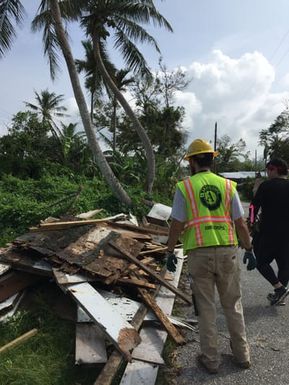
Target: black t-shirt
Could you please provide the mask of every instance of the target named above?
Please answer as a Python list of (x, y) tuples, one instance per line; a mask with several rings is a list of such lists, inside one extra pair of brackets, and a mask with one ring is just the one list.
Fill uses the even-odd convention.
[(289, 180), (281, 178), (273, 178), (262, 183), (259, 187), (255, 196), (252, 201), (255, 208), (255, 213), (257, 213), (261, 206), (262, 213), (261, 216), (260, 231), (263, 236), (267, 236), (270, 240), (280, 242), (289, 242)]

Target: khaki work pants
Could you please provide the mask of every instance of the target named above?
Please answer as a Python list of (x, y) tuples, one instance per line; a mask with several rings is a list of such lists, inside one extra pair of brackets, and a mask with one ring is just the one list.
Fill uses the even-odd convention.
[(208, 364), (219, 365), (218, 344), (217, 339), (218, 335), (216, 323), (215, 286), (217, 288), (230, 335), (232, 352), (238, 362), (250, 361), (250, 354), (246, 336), (242, 305), (241, 301), (240, 272), (239, 261), (237, 255), (237, 247), (208, 247), (191, 250), (188, 254), (188, 268), (193, 280), (192, 287), (199, 313), (199, 327), (201, 352)]

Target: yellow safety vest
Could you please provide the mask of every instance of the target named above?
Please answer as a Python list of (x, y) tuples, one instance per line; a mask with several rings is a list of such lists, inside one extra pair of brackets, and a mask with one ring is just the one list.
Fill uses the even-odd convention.
[(209, 171), (206, 172), (200, 172), (177, 183), (177, 188), (179, 188), (185, 199), (186, 203), (187, 219), (182, 237), (183, 243), (184, 254), (187, 254), (188, 250), (194, 249), (200, 247), (238, 245), (234, 224), (231, 218), (231, 204), (236, 188), (236, 183), (224, 178), (220, 177)]

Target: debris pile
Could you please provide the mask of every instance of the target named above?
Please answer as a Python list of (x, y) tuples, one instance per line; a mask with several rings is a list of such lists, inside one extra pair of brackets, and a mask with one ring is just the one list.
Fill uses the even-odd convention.
[[(154, 207), (150, 215), (144, 219), (143, 224), (139, 226), (127, 220), (123, 214), (103, 219), (87, 219), (71, 218), (65, 221), (50, 218), (17, 239), (6, 249), (0, 251), (0, 319), (4, 320), (16, 310), (26, 288), (36, 283), (44, 277), (51, 279), (66, 293), (70, 295), (77, 305), (75, 363), (80, 364), (103, 363), (107, 361), (105, 342), (109, 341), (116, 349), (112, 357), (130, 362), (140, 360), (154, 364), (162, 364), (161, 351), (148, 352), (142, 345), (148, 337), (149, 328), (143, 327), (145, 319), (158, 321), (164, 334), (163, 343), (168, 333), (178, 345), (186, 342), (174, 324), (181, 323), (170, 316), (175, 295), (191, 304), (191, 298), (176, 288), (183, 261), (181, 251), (177, 274), (173, 275), (166, 272), (163, 261), (166, 250), (165, 244), (168, 236), (167, 222), (158, 214), (154, 216)], [(100, 374), (95, 384), (104, 384)], [(129, 292), (134, 293), (133, 298), (129, 298)]]

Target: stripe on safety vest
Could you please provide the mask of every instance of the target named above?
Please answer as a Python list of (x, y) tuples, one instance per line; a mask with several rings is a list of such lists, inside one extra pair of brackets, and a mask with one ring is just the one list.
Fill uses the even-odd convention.
[[(226, 179), (226, 190), (225, 205), (226, 215), (229, 216), (231, 207), (231, 201), (232, 185), (232, 181), (228, 179)], [(227, 222), (228, 222), (229, 237), (229, 241), (232, 243), (234, 243), (234, 229), (231, 217), (230, 218)]]
[[(191, 184), (191, 180), (188, 178), (184, 180), (184, 184), (187, 194), (189, 198), (190, 204), (192, 211), (193, 214), (195, 218), (198, 218), (199, 216), (197, 204), (195, 199), (195, 195)], [(196, 242), (198, 246), (202, 246), (203, 244), (203, 240), (201, 231), (200, 226), (201, 225), (197, 224), (196, 223), (195, 228)]]

